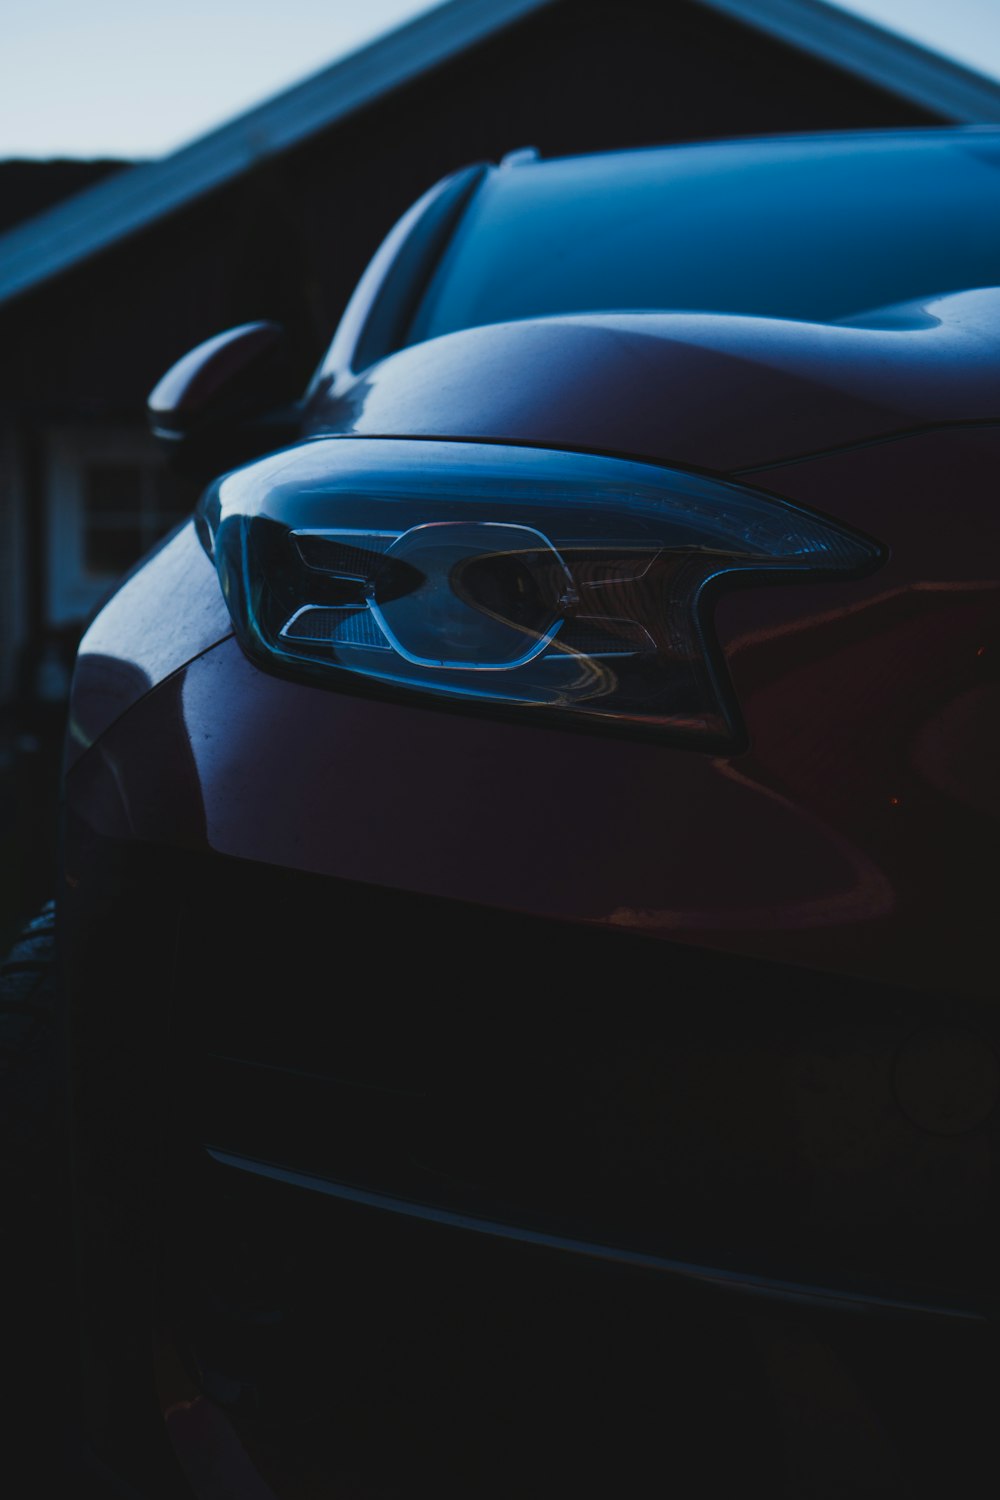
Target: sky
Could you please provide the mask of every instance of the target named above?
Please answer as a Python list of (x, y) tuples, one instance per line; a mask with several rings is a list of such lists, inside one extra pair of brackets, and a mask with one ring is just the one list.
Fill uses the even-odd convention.
[(0, 0), (0, 156), (147, 158), (166, 154), (418, 13), (431, 9), (437, 0), (165, 0)]
[(1000, 0), (837, 0), (841, 9), (849, 10), (909, 37), (981, 73), (1000, 80)]
[[(442, 0), (167, 0), (2, 0), (0, 43), (0, 156), (149, 158), (169, 152)], [(843, 8), (867, 15), (992, 76), (1000, 78), (1000, 0), (841, 0)]]

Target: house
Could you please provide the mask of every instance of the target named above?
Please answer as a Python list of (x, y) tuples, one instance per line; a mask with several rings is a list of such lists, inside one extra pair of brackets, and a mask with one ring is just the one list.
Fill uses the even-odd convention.
[(0, 705), (61, 698), (72, 648), (86, 615), (121, 573), (193, 500), (181, 481), (167, 474), (144, 426), (144, 398), (163, 370), (192, 345), (227, 326), (264, 316), (289, 326), (305, 383), (359, 274), (385, 231), (423, 189), (456, 166), (531, 144), (544, 155), (739, 134), (1000, 119), (1000, 86), (818, 0), (472, 0), (451, 0), (167, 157), (112, 174), (0, 234)]

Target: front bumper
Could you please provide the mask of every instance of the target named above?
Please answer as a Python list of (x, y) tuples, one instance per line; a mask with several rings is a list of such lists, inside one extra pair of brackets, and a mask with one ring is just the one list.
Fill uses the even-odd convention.
[[(540, 1463), (604, 1411), (601, 1465), (609, 1479), (618, 1426), (647, 1458), (657, 1423), (632, 1431), (650, 1400), (667, 1402), (690, 1437), (719, 1365), (730, 1371), (722, 1400), (745, 1414), (764, 1463), (767, 1423), (736, 1396), (755, 1384), (745, 1316), (726, 1292), (757, 1293), (751, 1302), (872, 1311), (956, 1327), (963, 1339), (994, 1317), (997, 1214), (988, 1166), (996, 1122), (975, 1119), (947, 1135), (915, 1122), (899, 1069), (928, 1031), (979, 1036), (989, 1020), (975, 1006), (659, 942), (633, 933), (560, 923), (158, 845), (104, 838), (70, 811), (67, 868), (87, 871), (63, 904), (72, 992), (76, 1163), (92, 1426), (100, 1446), (147, 1487), (178, 1479), (162, 1413), (184, 1453), (192, 1408), (206, 1398), (276, 1492), (299, 1496), (375, 1466), (386, 1487), (445, 1463), (457, 1493), (499, 1410), (512, 1454), (521, 1440), (542, 1450), (544, 1398), (531, 1367), (540, 1350), (557, 1365), (564, 1436)], [(676, 1351), (666, 1385), (657, 1339)], [(446, 1411), (468, 1439), (448, 1445)]]
[[(981, 628), (981, 591), (928, 595), (888, 589), (852, 611), (842, 598), (821, 616), (790, 594), (728, 603), (723, 633), (754, 737), (752, 754), (732, 761), (623, 740), (569, 735), (304, 687), (257, 671), (230, 639), (205, 650), (136, 700), (126, 697), (69, 774), (62, 929), (72, 992), (76, 1168), (91, 1429), (101, 1449), (150, 1491), (184, 1483), (170, 1442), (208, 1402), (279, 1491), (326, 1494), (383, 1455), (383, 1490), (448, 1459), (456, 1491), (500, 1433), (541, 1437), (546, 1397), (524, 1349), (539, 1350), (565, 1398), (547, 1453), (572, 1447), (612, 1489), (616, 1431), (647, 1456), (659, 1430), (649, 1408), (676, 1412), (670, 1431), (712, 1450), (705, 1398), (724, 1367), (726, 1420), (764, 1464), (762, 1407), (739, 1396), (758, 1385), (748, 1329), (764, 1303), (884, 1311), (894, 1348), (915, 1308), (929, 1350), (947, 1325), (950, 1338), (974, 1337), (995, 1314), (997, 1029), (980, 856), (993, 835), (981, 816), (913, 773), (908, 756), (914, 694), (929, 715)], [(602, 1457), (585, 1436), (603, 1430)]]

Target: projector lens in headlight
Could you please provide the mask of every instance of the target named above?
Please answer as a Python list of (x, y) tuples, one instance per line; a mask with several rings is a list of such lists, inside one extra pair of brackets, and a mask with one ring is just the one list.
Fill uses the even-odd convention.
[(811, 575), (861, 575), (879, 564), (880, 550), (871, 542), (808, 512), (734, 484), (646, 464), (594, 456), (483, 444), (329, 437), (281, 452), (225, 476), (205, 494), (199, 509), (199, 532), (215, 561), (239, 640), (254, 660), (274, 670), (342, 687), (365, 684), (523, 711), (546, 723), (561, 718), (656, 732), (708, 746), (734, 743), (740, 736), (739, 718), (710, 631), (710, 603), (722, 588), (752, 574), (762, 583)]

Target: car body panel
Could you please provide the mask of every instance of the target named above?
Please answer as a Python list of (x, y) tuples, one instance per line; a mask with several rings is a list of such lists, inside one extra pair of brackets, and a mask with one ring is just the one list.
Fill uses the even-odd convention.
[[(232, 639), (198, 656), (111, 730), (67, 782), (69, 798), (110, 832), (204, 847), (238, 858), (563, 919), (620, 925), (640, 932), (905, 984), (978, 993), (993, 989), (983, 878), (995, 829), (996, 670), (1000, 591), (965, 545), (959, 493), (942, 527), (941, 488), (961, 475), (970, 507), (1000, 455), (1000, 428), (941, 431), (779, 470), (767, 477), (792, 497), (841, 511), (850, 502), (853, 522), (894, 538), (891, 561), (868, 580), (743, 591), (718, 606), (719, 633), (751, 734), (747, 753), (729, 756), (579, 734), (287, 681), (252, 666)], [(526, 857), (527, 841), (552, 859)]]
[(197, 539), (194, 524), (190, 520), (178, 528), (115, 592), (95, 617), (81, 640), (74, 671), (65, 748), (65, 767), (71, 767), (115, 720), (155, 685), (232, 632), (231, 622), (212, 567)]
[(652, 461), (728, 473), (931, 424), (1000, 418), (1000, 290), (988, 289), (954, 295), (894, 315), (899, 326), (860, 328), (760, 318), (668, 313), (595, 315), (532, 320), (461, 331), (402, 350), (373, 367), (335, 402), (317, 397), (306, 418), (307, 432), (484, 440), (616, 453)]

